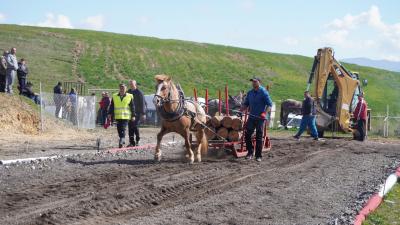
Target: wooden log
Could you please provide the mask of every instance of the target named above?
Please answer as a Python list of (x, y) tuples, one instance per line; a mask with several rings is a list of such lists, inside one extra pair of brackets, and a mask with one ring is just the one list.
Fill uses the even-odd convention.
[(221, 127), (222, 123), (221, 125), (221, 122), (223, 118), (223, 116), (215, 116), (211, 119), (211, 123), (214, 128), (218, 128)]
[(235, 116), (225, 116), (222, 121), (222, 124), (224, 127), (229, 129), (232, 128), (233, 122), (233, 121), (239, 117)]
[(232, 122), (232, 129), (238, 131), (242, 130), (243, 128), (243, 122), (241, 118), (237, 117), (238, 118), (234, 118)]
[(218, 136), (222, 137), (226, 139), (228, 138), (229, 132), (227, 128), (223, 127), (219, 128), (217, 132)]
[(230, 132), (229, 130), (228, 139), (230, 141), (239, 141), (240, 139), (240, 132), (236, 130), (231, 130)]

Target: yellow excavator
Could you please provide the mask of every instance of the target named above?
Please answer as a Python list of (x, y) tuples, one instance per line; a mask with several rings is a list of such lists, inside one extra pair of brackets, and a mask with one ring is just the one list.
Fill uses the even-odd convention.
[[(355, 109), (358, 102), (358, 94), (362, 92), (358, 73), (353, 73), (348, 70), (335, 59), (333, 49), (328, 47), (324, 48), (318, 49), (317, 55), (314, 57), (314, 61), (308, 82), (307, 89), (311, 94), (314, 99), (317, 116), (317, 120), (316, 120), (319, 136), (322, 137), (325, 131), (341, 131), (347, 133), (352, 132), (355, 137), (359, 134), (353, 128), (352, 113)], [(370, 119), (367, 120), (367, 128), (369, 128)], [(370, 110), (368, 110), (368, 118), (370, 118)]]

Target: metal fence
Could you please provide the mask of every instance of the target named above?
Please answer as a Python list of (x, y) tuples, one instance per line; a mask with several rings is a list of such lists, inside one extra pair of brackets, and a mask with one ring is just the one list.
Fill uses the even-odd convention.
[(96, 125), (96, 96), (86, 96), (72, 95), (56, 94), (45, 92), (40, 92), (41, 100), (41, 129), (44, 130), (46, 126), (45, 126), (48, 119), (59, 119), (77, 128), (94, 129)]
[(375, 116), (371, 116), (371, 129), (370, 134), (378, 136), (387, 137), (400, 137), (400, 116), (389, 116), (377, 115)]

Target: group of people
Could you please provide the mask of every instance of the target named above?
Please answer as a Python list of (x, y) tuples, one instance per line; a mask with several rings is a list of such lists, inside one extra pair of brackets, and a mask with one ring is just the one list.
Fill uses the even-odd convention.
[(14, 46), (10, 51), (4, 51), (2, 56), (0, 58), (0, 92), (4, 92), (9, 94), (13, 94), (13, 86), (17, 77), (18, 81), (18, 86), (19, 94), (27, 97), (33, 100), (36, 104), (40, 104), (40, 96), (33, 91), (33, 83), (28, 81), (28, 77), (29, 71), (28, 66), (26, 60), (22, 58), (18, 62), (16, 54), (17, 50)]
[[(316, 121), (316, 115), (317, 113), (315, 103), (309, 92), (310, 91), (304, 91), (304, 99), (302, 105), (302, 118), (299, 129), (294, 138), (299, 139), (303, 132), (308, 128), (310, 129), (311, 135), (315, 140), (319, 140), (319, 135), (317, 130)], [(357, 95), (358, 101), (355, 109), (353, 113), (353, 117), (356, 127), (358, 134), (354, 136), (354, 140), (355, 139), (359, 141), (364, 141), (366, 137), (366, 124), (368, 116), (367, 113), (367, 104), (364, 98), (364, 94), (362, 93)]]
[[(139, 144), (140, 136), (138, 126), (141, 120), (145, 119), (146, 107), (146, 103), (142, 92), (137, 87), (136, 80), (129, 81), (130, 87), (128, 91), (126, 84), (120, 84), (118, 93), (112, 95), (111, 102), (105, 92), (101, 102), (100, 102), (103, 112), (107, 112), (107, 116), (108, 120), (115, 119), (117, 123), (117, 127), (119, 138), (119, 148), (125, 146), (125, 132), (127, 125), (129, 132), (129, 146), (134, 146)], [(264, 123), (267, 119), (266, 117), (272, 106), (272, 101), (268, 91), (261, 85), (261, 78), (255, 77), (249, 80), (252, 82), (252, 88), (247, 94), (242, 105), (241, 111), (246, 112), (248, 116), (246, 127), (245, 138), (246, 147), (248, 152), (246, 159), (250, 160), (254, 157), (259, 163), (262, 159)], [(316, 115), (317, 113), (315, 103), (309, 91), (305, 91), (302, 107), (302, 118), (300, 127), (294, 138), (298, 140), (308, 126), (315, 141), (319, 141), (316, 123)], [(358, 103), (352, 115), (356, 121), (358, 134), (357, 140), (364, 141), (366, 135), (367, 105), (362, 92), (358, 96)], [(254, 149), (252, 137), (254, 131), (256, 132), (255, 139), (255, 147)], [(108, 98), (108, 100), (103, 101), (104, 98)]]
[[(249, 118), (246, 127), (245, 139), (248, 152), (246, 159), (252, 159), (254, 155), (257, 161), (261, 161), (262, 157), (262, 147), (263, 128), (269, 108), (272, 107), (272, 102), (267, 90), (260, 85), (261, 79), (256, 77), (249, 80), (252, 81), (253, 89), (248, 92), (244, 101), (242, 111), (249, 110)], [(309, 91), (304, 91), (304, 98), (302, 106), (302, 118), (300, 127), (294, 137), (294, 138), (298, 140), (307, 127), (310, 129), (312, 138), (317, 141), (319, 140), (319, 136), (316, 124), (316, 104), (311, 96)], [(366, 121), (368, 117), (367, 114), (367, 104), (364, 98), (364, 94), (362, 93), (357, 95), (358, 101), (353, 113), (353, 117), (355, 121), (358, 134), (354, 138), (360, 141), (364, 141), (366, 136)], [(256, 149), (255, 154), (253, 154), (253, 149), (252, 136), (256, 129)]]
[(58, 82), (56, 86), (53, 88), (53, 92), (54, 96), (53, 97), (55, 105), (55, 117), (57, 118), (61, 118), (66, 119), (72, 122), (74, 124), (72, 125), (77, 125), (77, 112), (78, 94), (75, 88), (71, 88), (70, 92), (67, 95), (67, 90), (64, 90), (61, 82)]
[(146, 116), (146, 111), (147, 107), (143, 92), (138, 89), (137, 83), (134, 79), (129, 82), (129, 91), (125, 84), (119, 84), (119, 92), (112, 95), (111, 101), (108, 108), (106, 108), (107, 104), (102, 105), (104, 106), (103, 111), (107, 113), (107, 119), (111, 122), (113, 118), (116, 121), (119, 138), (119, 147), (121, 148), (125, 145), (126, 127), (128, 127), (129, 143), (126, 147), (131, 147), (136, 146), (140, 144), (140, 137), (139, 126), (140, 122), (145, 120)]

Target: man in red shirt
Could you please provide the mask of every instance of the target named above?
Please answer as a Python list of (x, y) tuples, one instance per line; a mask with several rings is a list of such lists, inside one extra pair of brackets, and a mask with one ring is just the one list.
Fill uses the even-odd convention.
[(355, 119), (357, 123), (357, 131), (359, 132), (359, 136), (356, 136), (355, 138), (360, 141), (364, 141), (366, 136), (366, 131), (367, 111), (367, 104), (364, 98), (363, 93), (360, 93), (358, 96), (358, 102), (354, 112), (353, 111), (353, 116)]

